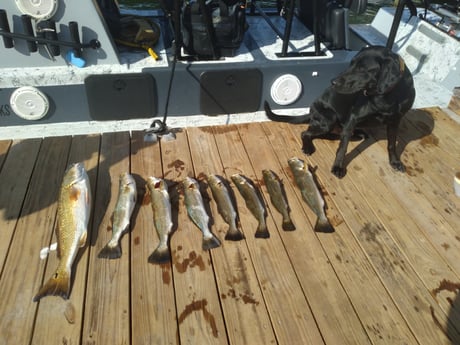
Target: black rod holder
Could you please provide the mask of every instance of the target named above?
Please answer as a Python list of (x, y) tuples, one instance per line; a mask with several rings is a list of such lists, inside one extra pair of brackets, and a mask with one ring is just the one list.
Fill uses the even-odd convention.
[(48, 45), (53, 54), (59, 55), (59, 47), (63, 46), (72, 48), (81, 53), (82, 49), (99, 49), (101, 46), (100, 42), (96, 39), (92, 39), (87, 43), (81, 43), (78, 34), (78, 24), (75, 22), (69, 22), (69, 29), (72, 40), (72, 42), (64, 41), (58, 39), (54, 21), (48, 21), (43, 23), (41, 32), (39, 36), (34, 36), (31, 20), (26, 15), (20, 16), (26, 33), (11, 33), (6, 13), (6, 11), (0, 8), (0, 36), (2, 36), (5, 48), (9, 49), (14, 47), (14, 40), (18, 39), (27, 41), (27, 46), (32, 53), (37, 44), (41, 44)]
[(2, 35), (5, 48), (9, 49), (14, 47), (14, 43), (12, 38), (5, 35), (3, 34), (10, 33), (9, 23), (7, 18), (6, 11), (2, 9), (0, 9), (0, 35)]
[(80, 58), (82, 57), (82, 51), (78, 28), (78, 23), (74, 21), (70, 21), (68, 26), (69, 28), (71, 39), (76, 45), (74, 53), (75, 57)]
[[(31, 17), (27, 15), (23, 15), (22, 14), (21, 19), (25, 34), (29, 36), (34, 37), (34, 31), (32, 25)], [(38, 50), (36, 41), (28, 40), (27, 45), (29, 52), (35, 52)]]
[[(44, 36), (44, 38), (54, 41), (58, 41), (58, 39), (55, 22), (51, 20), (50, 20), (43, 22), (41, 29)], [(48, 44), (47, 47), (52, 56), (56, 56), (60, 55), (60, 46), (55, 44)]]

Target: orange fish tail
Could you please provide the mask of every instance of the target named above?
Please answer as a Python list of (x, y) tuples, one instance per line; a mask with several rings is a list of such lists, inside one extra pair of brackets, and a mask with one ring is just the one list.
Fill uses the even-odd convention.
[(58, 269), (53, 275), (42, 287), (37, 294), (33, 299), (34, 303), (38, 301), (43, 297), (52, 295), (55, 296), (60, 296), (65, 299), (69, 299), (70, 289), (70, 273), (66, 271), (62, 271)]

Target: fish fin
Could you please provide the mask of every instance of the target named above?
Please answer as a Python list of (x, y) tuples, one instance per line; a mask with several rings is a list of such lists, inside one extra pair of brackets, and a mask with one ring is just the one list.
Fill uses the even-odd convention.
[(52, 295), (55, 296), (60, 296), (65, 299), (69, 299), (70, 287), (70, 272), (57, 270), (50, 279), (46, 282), (35, 296), (34, 295), (33, 301), (35, 302), (39, 301), (43, 297)]
[(283, 219), (282, 225), (282, 229), (285, 231), (292, 231), (296, 230), (296, 228), (291, 219), (289, 218), (285, 219)]
[(87, 231), (84, 231), (81, 236), (79, 240), (79, 246), (80, 248), (85, 246), (87, 239)]
[(269, 238), (270, 236), (269, 232), (268, 231), (267, 226), (264, 224), (259, 224), (259, 225), (255, 233), (255, 237), (258, 238)]
[(314, 230), (316, 232), (328, 233), (332, 233), (336, 231), (335, 230), (328, 220), (327, 219), (327, 218), (323, 220), (323, 219), (318, 218), (315, 225)]
[(244, 235), (239, 229), (235, 228), (229, 228), (225, 236), (225, 240), (234, 241), (239, 241), (244, 239), (245, 238)]
[(108, 244), (99, 252), (98, 257), (98, 258), (115, 259), (119, 258), (122, 256), (122, 252), (121, 247), (118, 243), (116, 246), (111, 246)]
[(221, 244), (220, 240), (214, 235), (211, 236), (213, 237), (207, 238), (203, 238), (202, 247), (203, 250), (209, 250), (220, 246)]
[(171, 261), (171, 256), (169, 248), (166, 246), (158, 246), (154, 251), (148, 258), (148, 262), (152, 264), (161, 264), (166, 263)]

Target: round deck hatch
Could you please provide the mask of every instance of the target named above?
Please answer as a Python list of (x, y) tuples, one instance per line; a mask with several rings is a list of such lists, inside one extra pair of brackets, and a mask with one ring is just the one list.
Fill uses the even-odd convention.
[(48, 113), (49, 109), (49, 101), (46, 95), (36, 88), (27, 86), (16, 89), (12, 94), (10, 100), (11, 107), (16, 114), (20, 117), (27, 120), (38, 120), (44, 117)]
[(58, 0), (15, 0), (16, 4), (18, 8), (22, 13), (30, 16), (35, 19), (40, 21), (49, 19), (54, 16), (57, 10), (58, 4)]
[(271, 96), (274, 101), (275, 102), (280, 105), (288, 105), (294, 103), (300, 96), (302, 92), (302, 84), (300, 80), (295, 76), (291, 74), (285, 74), (276, 79), (272, 85), (271, 90)]

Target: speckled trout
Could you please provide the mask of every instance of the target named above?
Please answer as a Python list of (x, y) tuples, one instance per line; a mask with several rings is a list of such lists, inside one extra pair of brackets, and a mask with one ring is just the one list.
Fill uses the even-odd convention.
[(230, 192), (226, 185), (224, 180), (220, 177), (211, 173), (207, 178), (213, 197), (217, 205), (218, 211), (224, 220), (229, 226), (225, 236), (225, 240), (238, 241), (244, 239), (244, 236), (239, 227), (238, 216), (233, 203)]
[(148, 259), (148, 263), (165, 263), (171, 261), (171, 258), (169, 246), (169, 238), (173, 227), (171, 207), (170, 198), (166, 181), (162, 179), (154, 177), (148, 177), (147, 182), (147, 187), (150, 194), (151, 206), (152, 207), (154, 224), (160, 241), (157, 247)]
[(255, 238), (269, 238), (270, 236), (267, 228), (266, 221), (266, 212), (265, 207), (262, 201), (259, 196), (258, 192), (255, 188), (253, 184), (245, 177), (239, 174), (233, 174), (231, 178), (233, 182), (236, 186), (245, 201), (246, 206), (258, 221), (258, 226), (255, 233)]
[(137, 192), (136, 183), (132, 175), (126, 172), (119, 175), (119, 184), (118, 197), (112, 217), (112, 237), (102, 250), (100, 252), (98, 258), (116, 259), (122, 257), (122, 251), (120, 241), (123, 234), (129, 229), (130, 221), (137, 199)]
[(282, 221), (282, 226), (283, 230), (288, 231), (292, 231), (296, 229), (291, 219), (290, 214), (289, 206), (286, 197), (280, 178), (272, 171), (265, 168), (262, 172), (264, 180), (265, 185), (269, 193), (271, 202), (274, 206), (281, 214), (283, 218)]
[(90, 214), (91, 204), (91, 193), (89, 179), (85, 169), (83, 163), (76, 163), (69, 166), (64, 176), (60, 189), (58, 201), (57, 222), (56, 234), (57, 236), (59, 264), (55, 272), (39, 291), (33, 300), (37, 301), (45, 296), (52, 295), (60, 296), (65, 299), (69, 299), (72, 267), (73, 263), (78, 251), (81, 247), (85, 246), (87, 237), (87, 226)]
[(220, 246), (220, 240), (210, 231), (209, 224), (209, 217), (205, 209), (203, 199), (200, 191), (198, 182), (194, 179), (190, 177), (186, 177), (183, 181), (184, 195), (185, 203), (189, 217), (201, 231), (203, 236), (202, 246), (203, 250), (208, 250)]
[(330, 223), (325, 213), (325, 203), (314, 178), (308, 166), (301, 159), (294, 157), (288, 160), (289, 166), (294, 176), (294, 179), (301, 192), (302, 197), (312, 210), (317, 216), (317, 220), (314, 229), (317, 232), (329, 233), (334, 232), (334, 229)]

